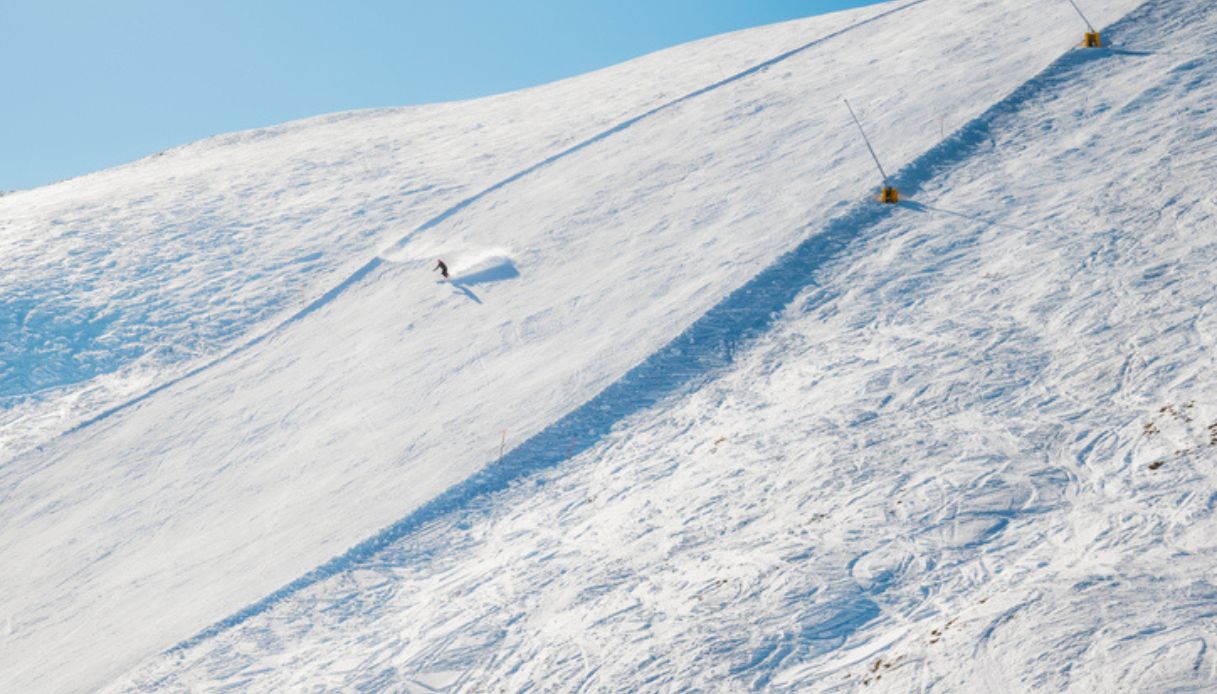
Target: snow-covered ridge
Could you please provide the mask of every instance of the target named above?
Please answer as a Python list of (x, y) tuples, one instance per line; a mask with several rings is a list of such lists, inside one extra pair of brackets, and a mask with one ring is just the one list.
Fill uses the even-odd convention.
[[(0, 549), (36, 569), (0, 574), (16, 638), (3, 644), (2, 661), (23, 663), (14, 680), (43, 688), (111, 677), (115, 667), (204, 630), (196, 647), (168, 662), (198, 659), (206, 669), (182, 672), (185, 677), (211, 677), (235, 664), (207, 651), (265, 631), (272, 612), (308, 615), (308, 601), (378, 565), (389, 571), (428, 572), (414, 551), (434, 530), (480, 523), (478, 509), (510, 516), (521, 475), (577, 456), (594, 462), (634, 428), (663, 427), (670, 415), (647, 409), (692, 386), (768, 330), (789, 301), (836, 315), (859, 291), (832, 279), (850, 257), (893, 259), (892, 249), (868, 245), (911, 213), (934, 219), (986, 216), (933, 199), (940, 177), (987, 156), (1000, 133), (1015, 131), (1077, 81), (1132, 55), (1109, 52), (1052, 61), (1077, 39), (1068, 8), (1045, 2), (1017, 8), (926, 0), (757, 31), (806, 49), (739, 78), (664, 98), (554, 149), (538, 148), (520, 164), (453, 194), (399, 226), (420, 231), (402, 244), (400, 230), (380, 234), (306, 300), (242, 335), (264, 335), (206, 369), (47, 445), (45, 451), (17, 457), (3, 469), (0, 520), (26, 535), (0, 534)], [(859, 105), (881, 151), (917, 204), (897, 211), (858, 203), (874, 179), (836, 96), (846, 93)], [(493, 253), (511, 273), (468, 287), (435, 285), (423, 247)], [(65, 665), (52, 654), (70, 651), (82, 620), (115, 637), (94, 656)], [(472, 655), (457, 685), (509, 676), (475, 660), (500, 648), (492, 642)], [(1009, 50), (978, 54), (969, 50), (979, 29), (998, 24)], [(741, 679), (758, 666), (766, 685), (792, 651), (773, 662), (758, 645), (754, 665), (729, 675)], [(375, 630), (406, 613), (393, 609), (342, 613)], [(1110, 1), (1089, 10), (1105, 25), (1137, 4)], [(777, 55), (771, 41), (757, 41), (742, 69)], [(834, 431), (868, 431), (863, 416), (842, 428), (812, 428), (831, 447)], [(548, 622), (532, 612), (513, 638), (528, 639)], [(549, 669), (517, 671), (519, 677), (552, 677), (566, 660), (557, 651)], [(239, 629), (217, 637), (205, 627), (235, 613)], [(1031, 220), (995, 219), (1015, 229), (1046, 229), (1030, 207)], [(797, 354), (778, 352), (756, 367), (768, 374)], [(881, 576), (884, 567), (869, 559), (854, 576)], [(322, 680), (296, 660), (299, 686)], [(51, 580), (66, 586), (53, 598), (34, 587)], [(570, 640), (538, 638), (530, 648), (561, 647)], [(103, 587), (107, 604), (87, 603), (81, 597)], [(936, 246), (921, 229), (913, 254)], [(591, 76), (585, 88), (613, 92), (612, 85)], [(839, 594), (832, 602), (842, 615), (856, 613)], [(824, 407), (851, 405), (833, 390)], [(411, 643), (421, 648), (433, 634), (420, 631)], [(396, 536), (373, 532), (416, 523)], [(697, 681), (685, 667), (672, 683)], [(521, 556), (521, 570), (545, 568)], [(630, 469), (648, 470), (645, 453)], [(948, 259), (979, 244), (970, 239)], [(941, 128), (958, 134), (940, 144)], [(664, 55), (676, 65), (681, 48)]]

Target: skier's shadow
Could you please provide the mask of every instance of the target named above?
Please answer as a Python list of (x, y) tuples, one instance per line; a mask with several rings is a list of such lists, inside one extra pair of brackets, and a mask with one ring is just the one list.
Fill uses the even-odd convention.
[(505, 261), (499, 264), (459, 277), (452, 278), (448, 281), (452, 286), (466, 297), (479, 304), (484, 303), (470, 288), (471, 286), (509, 280), (519, 277), (520, 273), (512, 261)]
[(452, 281), (452, 286), (461, 293), (476, 303), (481, 304), (483, 303), (477, 295), (466, 286)]

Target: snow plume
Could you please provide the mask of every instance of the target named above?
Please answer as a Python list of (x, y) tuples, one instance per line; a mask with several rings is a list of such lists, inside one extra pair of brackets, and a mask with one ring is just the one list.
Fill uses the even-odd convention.
[(385, 261), (393, 263), (429, 264), (433, 267), (436, 260), (441, 260), (447, 265), (451, 279), (469, 284), (514, 278), (519, 276), (515, 255), (509, 248), (501, 247), (487, 248), (465, 247), (448, 244), (425, 244), (415, 243), (403, 248), (391, 247), (378, 254)]

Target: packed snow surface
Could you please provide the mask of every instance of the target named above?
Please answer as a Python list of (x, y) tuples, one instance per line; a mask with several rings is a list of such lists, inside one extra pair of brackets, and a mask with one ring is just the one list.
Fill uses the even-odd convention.
[[(19, 270), (1, 276), (0, 687), (3, 691), (358, 690), (425, 691), (947, 690), (1196, 691), (1215, 688), (1217, 433), (1214, 306), (1217, 7), (1183, 0), (1093, 0), (1085, 6), (1110, 48), (1076, 49), (1082, 26), (1067, 2), (918, 1), (892, 3), (705, 40), (547, 87), (472, 102), (328, 117), (201, 142), (121, 168), (0, 199), (0, 248)], [(869, 201), (877, 176), (840, 97), (850, 97), (906, 201), (894, 208)], [(431, 271), (438, 257), (449, 263), (452, 282)]]

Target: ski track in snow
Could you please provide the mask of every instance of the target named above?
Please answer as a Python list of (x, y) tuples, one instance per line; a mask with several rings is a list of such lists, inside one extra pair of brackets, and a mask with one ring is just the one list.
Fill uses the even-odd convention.
[[(689, 330), (590, 402), (471, 479), (301, 582), (183, 644), (151, 670), (173, 682), (268, 689), (326, 682), (331, 686), (523, 690), (547, 681), (546, 690), (739, 689), (1038, 689), (1195, 691), (1217, 686), (1217, 664), (1208, 653), (1217, 588), (1203, 577), (1217, 553), (1210, 538), (1217, 486), (1212, 365), (1211, 245), (1187, 231), (1213, 229), (1217, 205), (1194, 205), (1186, 196), (1206, 189), (1204, 175), (1171, 182), (1170, 165), (1146, 172), (1135, 155), (1150, 147), (1185, 172), (1217, 153), (1214, 131), (1163, 134), (1162, 103), (1194, 116), (1213, 92), (1207, 55), (1163, 69), (1169, 51), (1071, 52), (892, 178), (916, 199), (897, 210), (860, 204), (700, 318)], [(1164, 44), (1168, 27), (1204, 46), (1217, 37), (1212, 10), (1187, 12), (1153, 1), (1104, 32), (1117, 45)], [(1081, 199), (1052, 189), (1071, 170), (1098, 191)], [(1123, 105), (1120, 80), (1165, 78)], [(1159, 191), (1163, 213), (1120, 198), (1132, 190)], [(986, 194), (1006, 194), (1006, 215), (983, 212)], [(1087, 297), (1081, 311), (1066, 299)]]

